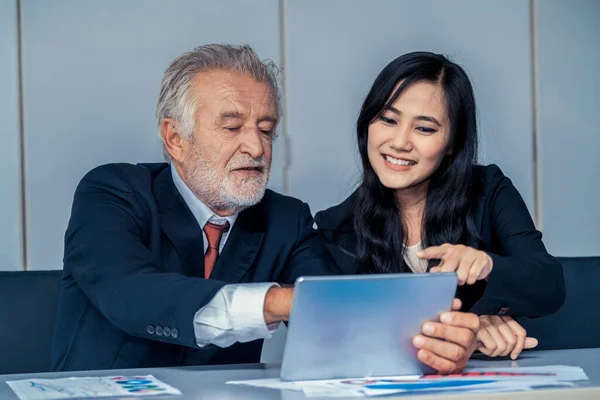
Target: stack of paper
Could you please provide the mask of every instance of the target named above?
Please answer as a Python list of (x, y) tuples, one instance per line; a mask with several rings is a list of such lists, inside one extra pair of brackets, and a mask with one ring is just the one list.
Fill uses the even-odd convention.
[(286, 390), (294, 390), (303, 391), (306, 396), (311, 397), (353, 397), (376, 396), (410, 392), (450, 392), (454, 391), (471, 392), (523, 391), (543, 387), (549, 387), (574, 386), (574, 381), (588, 380), (587, 374), (579, 367), (555, 365), (554, 366), (532, 367), (492, 368), (467, 369), (461, 374), (444, 376), (438, 375), (385, 377), (356, 379), (312, 381), (284, 382), (277, 378), (245, 381), (232, 381), (228, 384), (246, 385)]
[(125, 376), (69, 378), (55, 379), (31, 379), (12, 381), (7, 381), (8, 384), (21, 400), (38, 400), (61, 399), (107, 397), (111, 397), (167, 395), (181, 395), (180, 391), (158, 380), (151, 375), (143, 376)]

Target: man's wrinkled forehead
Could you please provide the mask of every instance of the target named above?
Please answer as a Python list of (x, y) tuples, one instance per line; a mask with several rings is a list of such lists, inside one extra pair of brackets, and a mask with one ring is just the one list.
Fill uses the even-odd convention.
[(266, 83), (257, 81), (249, 76), (222, 71), (199, 74), (194, 81), (194, 90), (198, 107), (210, 112), (217, 117), (234, 115), (241, 118), (249, 118), (259, 120), (269, 120), (278, 122), (280, 117), (278, 113), (275, 94), (273, 88)]

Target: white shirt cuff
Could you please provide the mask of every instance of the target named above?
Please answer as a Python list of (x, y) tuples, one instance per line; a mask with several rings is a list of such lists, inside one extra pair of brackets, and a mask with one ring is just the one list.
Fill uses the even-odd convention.
[(212, 344), (222, 347), (227, 347), (237, 342), (247, 342), (259, 339), (269, 338), (279, 325), (279, 323), (266, 325), (264, 318), (264, 303), (267, 291), (274, 286), (279, 286), (275, 283), (249, 283), (245, 284), (233, 284), (222, 287), (208, 304), (203, 307), (195, 314), (193, 323), (197, 343), (200, 348)]

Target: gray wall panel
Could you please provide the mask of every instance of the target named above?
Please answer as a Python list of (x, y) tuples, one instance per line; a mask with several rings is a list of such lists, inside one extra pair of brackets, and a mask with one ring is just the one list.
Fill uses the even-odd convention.
[[(23, 0), (25, 97), (26, 159), (28, 229), (32, 269), (52, 269), (61, 267), (64, 233), (69, 216), (73, 193), (79, 180), (91, 168), (107, 162), (149, 162), (162, 160), (154, 113), (162, 73), (172, 59), (185, 51), (202, 44), (217, 42), (252, 44), (262, 58), (269, 58), (279, 62), (279, 4), (277, 0), (229, 0), (226, 6), (221, 2), (190, 0), (171, 2), (155, 0), (95, 0), (91, 1), (69, 0), (56, 1)], [(280, 190), (282, 186), (281, 162), (276, 148), (271, 187)]]
[(448, 2), (431, 0), (376, 0), (367, 2), (358, 0), (289, 0), (287, 11), (287, 41), (286, 46), (290, 133), (291, 137), (291, 193), (308, 201), (314, 211), (330, 206), (344, 199), (351, 191), (358, 178), (355, 150), (354, 127), (361, 103), (377, 74), (387, 63), (403, 53), (419, 50), (439, 52), (449, 55), (464, 67), (472, 78), (479, 107), (483, 161), (498, 163), (517, 186), (532, 212), (533, 202), (531, 73), (529, 4), (527, 0), (492, 1), (464, 0)]
[(546, 244), (552, 253), (563, 256), (600, 256), (600, 250), (600, 126), (597, 121), (600, 104), (600, 4), (597, 0), (581, 0), (566, 2), (559, 0), (536, 1), (539, 72), (539, 102), (542, 208), (542, 225)]
[(17, 12), (15, 0), (0, 0), (0, 136), (2, 140), (2, 146), (0, 146), (0, 270), (17, 270), (23, 268), (22, 251), (21, 204), (20, 152), (18, 93), (18, 71), (17, 50), (18, 46), (17, 29)]

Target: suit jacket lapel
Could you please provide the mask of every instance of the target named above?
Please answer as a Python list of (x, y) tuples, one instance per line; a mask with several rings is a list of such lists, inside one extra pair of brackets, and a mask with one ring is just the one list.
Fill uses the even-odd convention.
[(241, 212), (236, 221), (211, 274), (211, 278), (234, 283), (240, 282), (254, 261), (260, 249), (265, 233), (265, 213), (261, 202), (257, 205)]
[(175, 248), (179, 256), (185, 274), (191, 276), (196, 276), (203, 277), (204, 273), (203, 233), (195, 218), (176, 188), (172, 180), (170, 166), (159, 173), (154, 182), (153, 192), (156, 199), (160, 214), (161, 229), (171, 242)]

